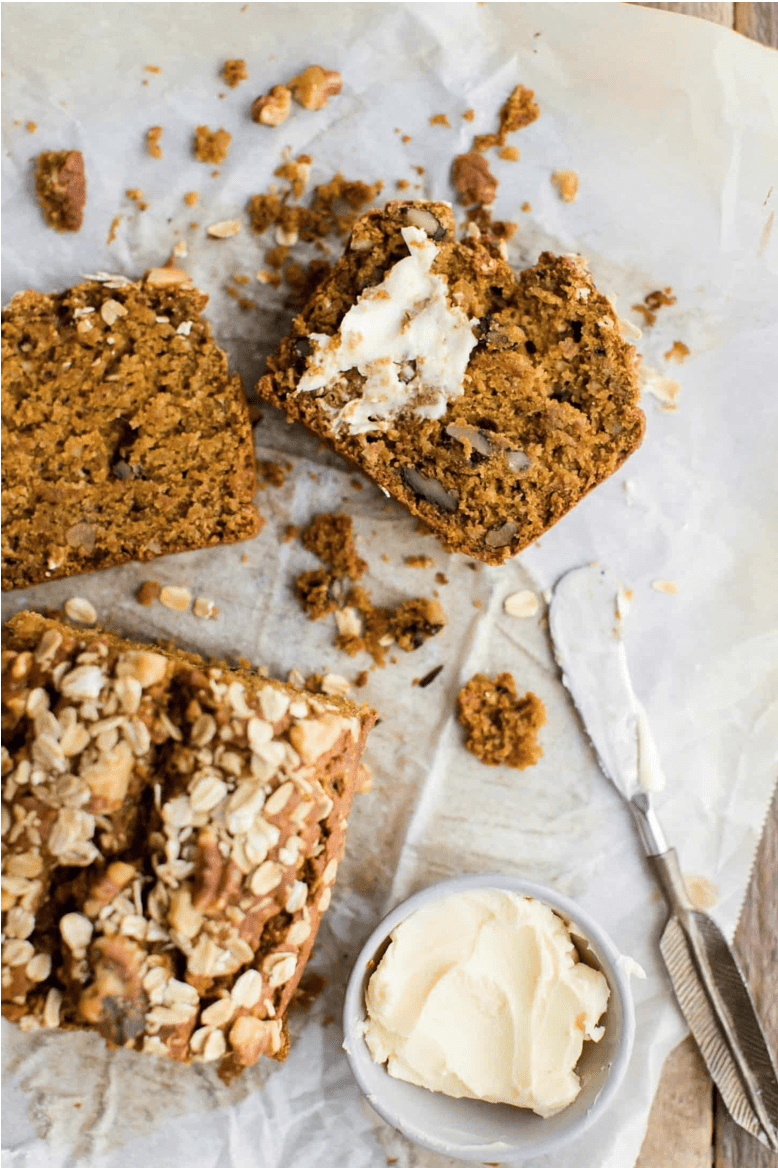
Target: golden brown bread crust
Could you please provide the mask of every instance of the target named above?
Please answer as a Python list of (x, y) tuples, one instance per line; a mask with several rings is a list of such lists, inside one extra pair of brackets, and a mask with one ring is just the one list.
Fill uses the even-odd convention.
[(208, 297), (181, 283), (158, 285), (147, 278), (137, 284), (120, 279), (91, 280), (59, 294), (18, 293), (3, 314), (2, 587), (7, 590), (164, 554), (252, 538), (263, 524), (251, 501), (256, 488), (252, 431), (240, 377), (228, 373), (226, 357), (212, 339), (210, 326), (201, 314)]
[(5, 625), (2, 663), (3, 789), (3, 1014), (29, 1031), (43, 1026), (97, 1030), (110, 1043), (186, 1061), (214, 1061), (227, 1078), (266, 1054), (283, 1059), (288, 1049), (285, 1014), (311, 951), (343, 851), (346, 823), (365, 739), (375, 719), (373, 710), (338, 698), (315, 696), (246, 671), (212, 667), (195, 655), (131, 643), (101, 629), (82, 630), (24, 611)]
[[(621, 338), (618, 319), (609, 301), (596, 290), (581, 260), (544, 253), (534, 267), (515, 275), (493, 246), (474, 237), (455, 243), (453, 217), (447, 204), (394, 202), (381, 211), (370, 211), (356, 224), (345, 253), (293, 323), (258, 385), (258, 394), (306, 426), (429, 525), (447, 547), (494, 565), (519, 552), (554, 524), (599, 483), (612, 474), (641, 443), (645, 421), (639, 403), (635, 349)], [(450, 299), (470, 316), (478, 342), (471, 355), (462, 394), (438, 421), (407, 414), (368, 434), (334, 433), (330, 423), (332, 409), (360, 393), (361, 377), (354, 369), (345, 375), (345, 384), (318, 392), (295, 393), (308, 361), (311, 333), (332, 335), (363, 289), (381, 282), (388, 268), (408, 254), (400, 228), (429, 215), (439, 251), (433, 270), (447, 277)]]

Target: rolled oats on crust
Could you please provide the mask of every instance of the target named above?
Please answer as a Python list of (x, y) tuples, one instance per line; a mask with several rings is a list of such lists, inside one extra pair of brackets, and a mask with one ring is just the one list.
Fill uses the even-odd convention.
[(185, 1061), (214, 1062), (226, 1079), (264, 1055), (284, 1059), (288, 1048), (285, 1014), (312, 948), (343, 850), (345, 827), (365, 738), (375, 718), (372, 711), (334, 696), (318, 697), (241, 670), (210, 666), (200, 658), (174, 651), (133, 645), (101, 629), (76, 629), (25, 611), (5, 627), (2, 667), (3, 788), (2, 949), (2, 1013), (26, 1030), (49, 1027), (94, 1029), (111, 1044)]

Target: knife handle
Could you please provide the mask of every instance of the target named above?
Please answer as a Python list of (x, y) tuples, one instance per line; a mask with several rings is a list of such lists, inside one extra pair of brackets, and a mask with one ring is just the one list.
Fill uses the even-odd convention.
[(685, 920), (688, 914), (692, 909), (676, 852), (674, 848), (670, 848), (662, 853), (649, 856), (650, 863), (672, 913)]
[(643, 846), (672, 913), (684, 917), (692, 908), (688, 896), (675, 849), (668, 847), (662, 828), (651, 806), (650, 796), (648, 792), (639, 792), (630, 799), (630, 808), (633, 814)]

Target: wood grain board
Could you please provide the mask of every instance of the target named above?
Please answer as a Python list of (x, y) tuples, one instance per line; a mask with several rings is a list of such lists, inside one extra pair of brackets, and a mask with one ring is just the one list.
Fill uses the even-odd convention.
[[(778, 1157), (765, 1149), (731, 1120), (710, 1082), (693, 1041), (689, 1036), (667, 1057), (651, 1111), (646, 1136), (635, 1168), (778, 1168)], [(778, 1050), (778, 794), (777, 790), (766, 822), (735, 937), (735, 951), (745, 973), (772, 1051)], [(778, 49), (778, 3), (647, 3), (642, 6), (708, 19)]]

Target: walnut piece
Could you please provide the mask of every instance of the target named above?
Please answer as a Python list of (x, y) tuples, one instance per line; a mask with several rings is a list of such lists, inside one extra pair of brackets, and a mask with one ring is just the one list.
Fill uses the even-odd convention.
[(291, 91), (284, 85), (277, 85), (272, 88), (268, 94), (259, 96), (252, 105), (251, 116), (255, 122), (270, 126), (278, 126), (288, 118), (291, 106)]
[(37, 156), (35, 176), (36, 194), (47, 224), (58, 231), (79, 231), (82, 225), (86, 196), (86, 182), (83, 157), (78, 150), (64, 151), (46, 151)]
[(303, 73), (291, 79), (288, 83), (288, 87), (297, 102), (305, 108), (311, 110), (318, 110), (324, 108), (327, 104), (329, 97), (338, 95), (342, 88), (342, 77), (337, 71), (327, 70), (318, 65), (311, 65), (305, 69)]

